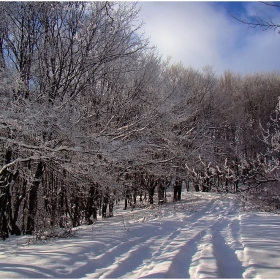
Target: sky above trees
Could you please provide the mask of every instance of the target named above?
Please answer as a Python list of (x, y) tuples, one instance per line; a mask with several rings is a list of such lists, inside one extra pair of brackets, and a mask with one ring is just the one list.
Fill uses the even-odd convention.
[(145, 2), (138, 2), (142, 8), (139, 16), (145, 23), (142, 29), (150, 39), (151, 44), (157, 46), (158, 51), (166, 57), (171, 56), (174, 62), (182, 62), (186, 67), (190, 66), (199, 69), (207, 65), (213, 66), (213, 70), (218, 74), (222, 74), (226, 70), (231, 70), (242, 74), (259, 72), (276, 71), (280, 71), (280, 35), (277, 31), (271, 30), (264, 31), (260, 28), (250, 28), (234, 19), (231, 15), (232, 13), (239, 18), (250, 20), (255, 14), (261, 18), (271, 20), (276, 23), (280, 22), (280, 8), (271, 7), (259, 2), (190, 2), (186, 1), (182, 2), (175, 2), (171, 1), (163, 2)]

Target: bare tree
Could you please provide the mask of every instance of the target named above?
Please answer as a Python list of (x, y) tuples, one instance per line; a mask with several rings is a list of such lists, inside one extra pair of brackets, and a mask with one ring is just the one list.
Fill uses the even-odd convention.
[[(122, 129), (124, 122), (120, 123), (116, 115), (126, 114), (122, 111), (114, 111), (117, 105), (127, 103), (129, 109), (131, 97), (127, 94), (133, 86), (125, 86), (128, 82), (126, 74), (137, 71), (134, 66), (123, 68), (122, 66), (138, 59), (138, 53), (145, 49), (147, 42), (140, 36), (136, 36), (135, 31), (141, 26), (137, 22), (137, 10), (135, 4), (99, 2), (89, 3), (9, 3), (4, 7), (4, 14), (8, 19), (3, 38), (5, 65), (9, 66), (2, 75), (6, 77), (1, 93), (1, 142), (3, 154), (0, 173), (1, 179), (1, 230), (3, 238), (11, 234), (24, 232), (30, 234), (39, 229), (42, 222), (47, 220), (54, 227), (66, 215), (70, 220), (73, 227), (79, 225), (83, 219), (89, 219), (91, 209), (89, 205), (86, 210), (84, 200), (88, 200), (88, 205), (92, 204), (88, 196), (102, 194), (110, 182), (116, 182), (117, 173), (114, 169), (110, 142), (116, 137), (118, 129)], [(140, 116), (136, 115), (126, 121), (127, 129), (122, 132), (122, 138), (136, 133)], [(65, 176), (55, 172), (55, 168), (62, 170)], [(68, 182), (68, 186), (62, 184), (62, 180)], [(81, 214), (87, 210), (86, 218)], [(94, 185), (98, 191), (91, 191)], [(75, 186), (71, 192), (69, 185)], [(55, 220), (54, 215), (60, 217)], [(81, 195), (83, 191), (87, 196)], [(9, 71), (13, 74), (8, 76)]]
[[(265, 31), (271, 29), (280, 33), (280, 25), (279, 23), (275, 23), (273, 19), (271, 17), (269, 18), (260, 17), (259, 15), (253, 15), (255, 16), (251, 19), (242, 19), (233, 14), (231, 14), (232, 17), (238, 21), (246, 25), (250, 28), (260, 28)], [(280, 8), (279, 2), (275, 2), (271, 1), (273, 2), (260, 2), (263, 4), (267, 6), (272, 7), (277, 10)]]

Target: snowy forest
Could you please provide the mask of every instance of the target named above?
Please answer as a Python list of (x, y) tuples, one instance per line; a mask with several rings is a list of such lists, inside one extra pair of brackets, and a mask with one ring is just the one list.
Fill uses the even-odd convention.
[(138, 15), (139, 9), (135, 2), (1, 2), (0, 7), (0, 154), (0, 238), (4, 240), (12, 235), (32, 235), (56, 227), (68, 229), (91, 224), (96, 217), (109, 218), (114, 215), (114, 206), (119, 203), (125, 208), (166, 203), (166, 189), (174, 189), (173, 201), (180, 200), (182, 186), (202, 194), (210, 192), (235, 194), (245, 205), (250, 202), (257, 210), (276, 212), (280, 209), (279, 189), (280, 115), (280, 74), (272, 72), (244, 75), (227, 71), (218, 76), (210, 65), (198, 70), (162, 58), (155, 47), (151, 47), (145, 34), (139, 32), (142, 22)]

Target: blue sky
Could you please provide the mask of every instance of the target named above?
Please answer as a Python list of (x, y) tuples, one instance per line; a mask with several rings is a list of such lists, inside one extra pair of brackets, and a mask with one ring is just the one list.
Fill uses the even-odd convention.
[(280, 23), (280, 9), (273, 8), (259, 2), (203, 2), (195, 1), (193, 2), (185, 1), (176, 2), (172, 1), (156, 2), (140, 1), (141, 10), (139, 16), (145, 23), (142, 30), (150, 37), (151, 45), (156, 45), (159, 53), (165, 57), (171, 56), (173, 62), (182, 62), (186, 67), (191, 66), (196, 69), (200, 69), (208, 65), (212, 66), (214, 70), (217, 74), (221, 74), (226, 70), (231, 70), (242, 74), (260, 72), (276, 71), (280, 72), (280, 35), (276, 31), (270, 30), (264, 31), (259, 28), (252, 29), (232, 18), (230, 13), (234, 13), (238, 17), (244, 19), (251, 19), (255, 14), (265, 19), (270, 18), (276, 23)]

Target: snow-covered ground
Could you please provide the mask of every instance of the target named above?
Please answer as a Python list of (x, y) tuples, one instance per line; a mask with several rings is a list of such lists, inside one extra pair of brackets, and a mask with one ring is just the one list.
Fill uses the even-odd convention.
[(74, 237), (54, 239), (27, 244), (28, 237), (10, 238), (0, 244), (0, 278), (158, 278), (280, 278), (280, 216), (263, 213), (244, 213), (235, 202), (232, 196), (202, 193), (184, 193), (182, 201), (175, 204), (147, 209), (122, 210), (123, 205), (117, 207), (113, 218), (105, 219), (99, 219), (96, 224), (89, 226), (82, 226), (77, 229)]

